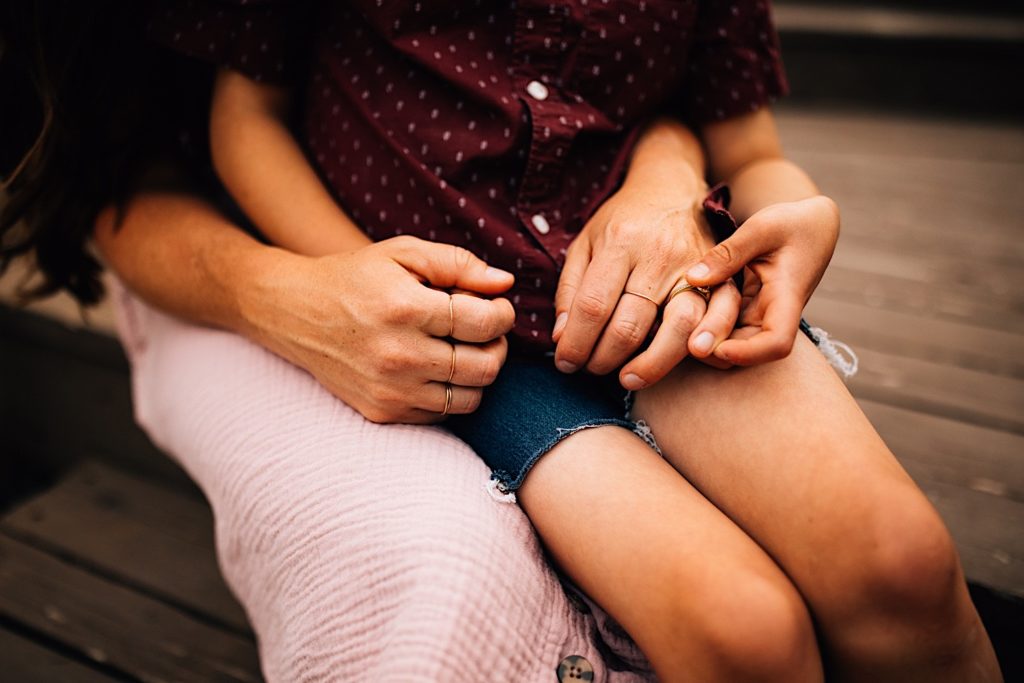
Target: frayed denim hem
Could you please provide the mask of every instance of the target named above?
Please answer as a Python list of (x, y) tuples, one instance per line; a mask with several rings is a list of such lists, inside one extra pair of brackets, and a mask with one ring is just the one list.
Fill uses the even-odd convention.
[(582, 430), (605, 426), (619, 426), (634, 433), (661, 456), (661, 451), (655, 440), (651, 428), (643, 421), (634, 421), (616, 418), (601, 418), (570, 428), (557, 428), (557, 434), (526, 461), (517, 473), (511, 473), (505, 470), (493, 470), (487, 488), (493, 497), (504, 502), (515, 502), (514, 494), (521, 486), (526, 476), (539, 459), (566, 438)]

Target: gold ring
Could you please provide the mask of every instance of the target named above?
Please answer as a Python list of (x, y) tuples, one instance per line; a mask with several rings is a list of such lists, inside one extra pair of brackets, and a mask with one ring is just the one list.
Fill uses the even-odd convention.
[(449, 385), (452, 381), (456, 370), (456, 346), (452, 343), (451, 366), (449, 375), (446, 381)]
[(445, 386), (446, 395), (445, 396), (445, 402), (443, 410), (441, 413), (442, 416), (447, 416), (449, 412), (451, 406), (453, 394), (453, 390), (452, 385), (446, 383)]
[(449, 294), (449, 302), (450, 324), (449, 330), (448, 337), (453, 337), (454, 333), (454, 300), (453, 295)]
[(675, 286), (669, 295), (666, 304), (679, 294), (688, 291), (694, 291), (704, 300), (706, 304), (709, 303), (711, 296), (711, 288), (702, 286), (695, 286), (684, 280)]
[(629, 294), (646, 300), (654, 304), (655, 306), (660, 308), (661, 304), (654, 299), (644, 294), (627, 290), (624, 290), (624, 294)]

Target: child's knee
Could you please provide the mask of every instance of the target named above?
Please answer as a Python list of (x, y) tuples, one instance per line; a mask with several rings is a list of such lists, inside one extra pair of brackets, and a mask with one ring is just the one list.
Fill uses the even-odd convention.
[(717, 592), (702, 592), (699, 587), (683, 587), (677, 599), (680, 608), (675, 617), (674, 631), (680, 638), (693, 639), (686, 649), (702, 653), (704, 660), (700, 679), (737, 681), (816, 681), (822, 678), (820, 656), (810, 615), (796, 589), (788, 582), (739, 569), (733, 573)]
[(965, 595), (958, 555), (953, 541), (937, 513), (919, 491), (907, 486), (905, 491), (894, 492), (882, 508), (874, 512), (857, 538), (851, 540), (856, 546), (848, 561), (830, 581), (835, 591), (833, 607), (825, 610), (833, 624), (826, 623), (826, 629), (837, 633), (841, 639), (849, 638), (855, 642), (874, 642), (874, 638), (865, 638), (865, 633), (888, 632), (884, 647), (926, 649), (941, 649), (962, 636), (959, 624), (968, 625), (962, 603)]

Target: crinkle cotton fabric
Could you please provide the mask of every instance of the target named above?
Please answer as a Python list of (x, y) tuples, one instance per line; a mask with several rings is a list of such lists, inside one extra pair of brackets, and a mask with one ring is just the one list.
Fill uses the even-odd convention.
[(114, 290), (120, 333), (131, 362), (136, 417), (156, 443), (177, 460), (204, 491), (214, 511), (218, 558), (227, 582), (243, 604), (258, 638), (263, 672), (269, 683), (442, 681), (452, 683), (502, 680), (531, 683), (554, 681), (562, 659), (578, 654), (595, 668), (595, 682), (626, 683), (655, 680), (648, 663), (627, 635), (597, 606), (564, 586), (545, 560), (530, 523), (518, 506), (496, 503), (485, 489), (490, 471), (466, 445), (439, 428), (372, 424), (327, 392), (307, 373), (236, 335), (184, 323), (150, 308), (117, 285)]

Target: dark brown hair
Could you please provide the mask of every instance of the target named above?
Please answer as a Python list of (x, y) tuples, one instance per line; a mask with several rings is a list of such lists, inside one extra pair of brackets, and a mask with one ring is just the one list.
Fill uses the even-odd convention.
[(28, 299), (66, 289), (85, 306), (98, 302), (103, 292), (99, 279), (101, 265), (84, 249), (97, 215), (107, 205), (123, 206), (156, 165), (192, 163), (202, 159), (209, 72), (146, 42), (149, 3), (126, 1), (36, 0), (1, 4), (0, 13), (0, 98), (5, 102), (0, 127), (0, 158), (7, 201), (0, 211), (0, 275), (16, 256), (32, 253), (42, 277), (41, 285), (22, 293)]

